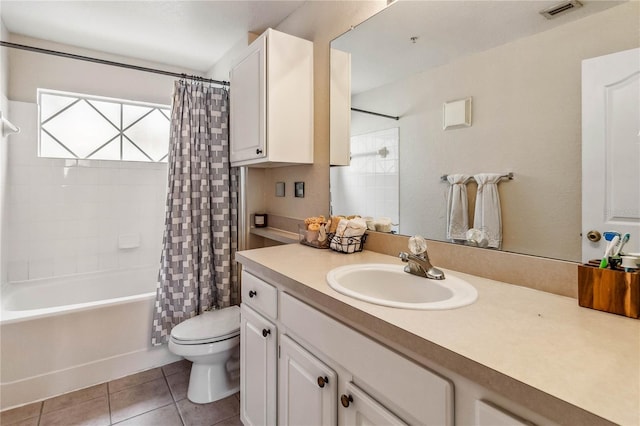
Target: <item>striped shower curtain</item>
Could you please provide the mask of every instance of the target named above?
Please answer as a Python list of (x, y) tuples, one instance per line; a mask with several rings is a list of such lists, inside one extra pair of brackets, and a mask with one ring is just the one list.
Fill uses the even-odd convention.
[(172, 110), (168, 164), (168, 190), (166, 203), (165, 226), (152, 329), (152, 345), (159, 345), (167, 342), (173, 327), (181, 322), (207, 310), (226, 307), (237, 303), (237, 272), (234, 258), (237, 245), (237, 169), (229, 167), (229, 103), (227, 90), (211, 86), (204, 82), (175, 81)]

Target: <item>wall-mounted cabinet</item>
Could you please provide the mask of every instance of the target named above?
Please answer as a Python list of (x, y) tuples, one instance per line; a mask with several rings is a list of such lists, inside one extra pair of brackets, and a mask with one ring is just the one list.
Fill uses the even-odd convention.
[(232, 67), (230, 75), (231, 86), (230, 93), (230, 157), (232, 166), (275, 167), (296, 164), (313, 164), (313, 42), (269, 29), (249, 45)]

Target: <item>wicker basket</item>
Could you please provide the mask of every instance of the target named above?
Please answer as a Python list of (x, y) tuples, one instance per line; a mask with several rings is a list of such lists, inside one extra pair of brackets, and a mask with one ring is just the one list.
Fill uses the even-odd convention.
[(333, 234), (328, 234), (329, 248), (332, 250), (343, 253), (353, 253), (362, 251), (367, 237), (366, 233), (360, 236), (348, 237), (344, 237)]
[(298, 232), (299, 240), (300, 244), (306, 245), (312, 247), (321, 249), (325, 249), (329, 248), (330, 233), (324, 241), (319, 241), (319, 231), (311, 231), (307, 230), (305, 225), (298, 225)]

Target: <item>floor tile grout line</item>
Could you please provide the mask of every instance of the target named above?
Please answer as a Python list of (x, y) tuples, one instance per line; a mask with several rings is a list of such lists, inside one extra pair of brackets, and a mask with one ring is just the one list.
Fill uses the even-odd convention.
[(176, 405), (175, 402), (170, 402), (170, 403), (160, 406), (144, 412), (135, 415), (121, 420), (116, 423), (110, 423), (111, 426), (116, 425), (117, 425), (126, 421), (131, 420), (138, 417), (156, 410), (167, 407), (171, 405)]
[(213, 426), (217, 425), (230, 419), (237, 417), (239, 417), (240, 413), (239, 412), (235, 414), (221, 420), (217, 422), (212, 425)]
[(109, 382), (106, 382), (107, 392), (107, 398), (109, 414), (109, 425), (112, 425), (113, 423), (111, 408), (111, 395), (110, 391)]
[(168, 384), (167, 376), (165, 373), (164, 369), (161, 368), (165, 382), (169, 391), (172, 400), (177, 412), (178, 412), (178, 416), (183, 426), (186, 424), (182, 416), (181, 412), (177, 404), (177, 401), (173, 391), (169, 383)]
[[(140, 371), (123, 377), (106, 382), (104, 382), (108, 384), (115, 381), (129, 377), (130, 377), (155, 369), (160, 369), (163, 377), (164, 377), (164, 372), (161, 367), (155, 367), (150, 369)], [(132, 387), (136, 386), (156, 380), (160, 379), (160, 377), (158, 377), (138, 383), (126, 386), (113, 392), (114, 393), (117, 393)], [(113, 394), (110, 392), (109, 391), (109, 395)]]
[(43, 412), (44, 408), (44, 402), (46, 401), (41, 401), (40, 409), (39, 412), (37, 425), (40, 426)]

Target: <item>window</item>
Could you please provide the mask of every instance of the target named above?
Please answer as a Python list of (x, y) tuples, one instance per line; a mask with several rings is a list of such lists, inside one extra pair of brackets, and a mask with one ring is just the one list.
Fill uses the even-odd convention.
[(38, 89), (39, 121), (39, 157), (46, 157), (80, 159), (161, 162), (167, 162), (170, 119), (170, 106), (153, 104), (42, 89)]

